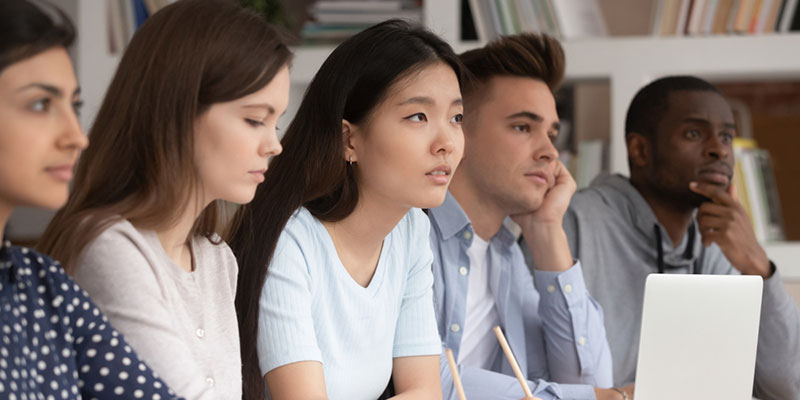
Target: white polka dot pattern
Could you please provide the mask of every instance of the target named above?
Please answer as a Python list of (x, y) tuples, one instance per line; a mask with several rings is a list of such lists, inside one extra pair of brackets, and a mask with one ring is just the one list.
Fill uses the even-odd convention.
[(6, 241), (0, 247), (0, 399), (32, 400), (37, 399), (121, 399), (126, 398), (171, 399), (177, 397), (137, 356), (82, 289), (68, 277), (58, 263), (27, 248), (13, 247)]

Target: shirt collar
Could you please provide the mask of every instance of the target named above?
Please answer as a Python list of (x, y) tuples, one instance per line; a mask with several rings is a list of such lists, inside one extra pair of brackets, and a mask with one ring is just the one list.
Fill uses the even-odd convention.
[(447, 240), (463, 230), (467, 226), (471, 225), (471, 222), (457, 201), (448, 190), (445, 200), (442, 205), (438, 207), (429, 210), (429, 214), (438, 228), (442, 240)]
[[(438, 227), (438, 231), (442, 240), (447, 240), (460, 233), (466, 228), (474, 235), (469, 218), (456, 200), (448, 190), (445, 200), (441, 206), (429, 210), (429, 215), (434, 224)], [(508, 248), (516, 242), (516, 236), (507, 228), (505, 224), (502, 224), (499, 231), (492, 237), (500, 240), (504, 248)]]

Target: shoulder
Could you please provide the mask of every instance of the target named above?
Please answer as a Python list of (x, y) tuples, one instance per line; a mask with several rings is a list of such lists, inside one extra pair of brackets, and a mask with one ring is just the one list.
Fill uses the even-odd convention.
[(307, 268), (317, 265), (313, 260), (324, 257), (325, 247), (324, 237), (327, 233), (319, 220), (314, 217), (306, 208), (301, 207), (290, 217), (280, 235), (270, 263), (270, 270), (277, 268), (287, 267), (301, 263), (305, 264)]
[[(106, 228), (83, 249), (75, 264), (74, 278), (83, 285), (93, 286), (92, 282), (102, 287), (106, 279), (114, 277), (118, 279), (141, 281), (147, 275), (152, 275), (160, 262), (152, 242), (157, 241), (157, 237), (147, 238), (153, 232), (140, 232), (128, 221), (123, 219), (113, 223)], [(146, 271), (150, 273), (142, 274)]]
[(411, 208), (404, 216), (397, 225), (393, 231), (405, 238), (407, 238), (411, 241), (419, 241), (423, 238), (426, 243), (429, 241), (429, 236), (431, 225), (429, 218), (421, 209), (415, 208)]
[(117, 253), (123, 255), (130, 250), (140, 250), (150, 246), (144, 234), (135, 228), (128, 220), (121, 219), (112, 223), (98, 234), (87, 246), (83, 253), (82, 258), (88, 256), (105, 249), (114, 251), (106, 251), (103, 253)]
[(9, 246), (7, 249), (9, 259), (15, 269), (15, 272), (18, 278), (26, 280), (39, 281), (67, 281), (69, 279), (59, 262), (54, 260), (48, 256), (30, 248), (17, 246)]
[(604, 208), (607, 208), (607, 203), (605, 198), (602, 194), (601, 190), (595, 187), (587, 187), (579, 190), (572, 197), (569, 208), (571, 211), (578, 212), (592, 211)]

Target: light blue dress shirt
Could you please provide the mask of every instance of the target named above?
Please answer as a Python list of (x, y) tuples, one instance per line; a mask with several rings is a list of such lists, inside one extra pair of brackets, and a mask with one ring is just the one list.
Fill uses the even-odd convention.
[[(612, 383), (612, 361), (606, 337), (601, 306), (589, 295), (585, 286), (580, 261), (564, 272), (536, 271), (531, 275), (514, 234), (504, 226), (489, 242), (487, 265), (491, 290), (494, 295), (503, 330), (522, 371), (527, 374), (533, 394), (543, 399), (595, 399), (593, 387), (610, 387)], [(431, 247), (433, 251), (434, 295), (439, 332), (442, 338), (442, 348), (450, 348), (457, 359), (462, 337), (469, 278), (469, 259), (467, 252), (474, 234), (471, 222), (453, 196), (449, 192), (443, 206), (429, 210)], [(524, 394), (504, 354), (500, 351), (490, 370), (460, 365), (459, 370), (468, 399), (521, 399)], [(444, 399), (456, 399), (456, 394), (446, 359), (442, 355), (440, 364)]]

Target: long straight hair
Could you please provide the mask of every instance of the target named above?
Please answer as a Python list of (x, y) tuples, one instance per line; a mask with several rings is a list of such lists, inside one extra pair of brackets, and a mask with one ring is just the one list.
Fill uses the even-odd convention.
[[(292, 54), (281, 37), (262, 17), (239, 6), (232, 1), (216, 0), (183, 0), (166, 7), (149, 18), (134, 35), (119, 65), (90, 133), (91, 143), (78, 163), (72, 192), (65, 207), (52, 219), (38, 247), (61, 261), (68, 273), (74, 269), (74, 263), (85, 246), (110, 225), (122, 218), (146, 229), (162, 229), (175, 223), (199, 184), (193, 158), (194, 126), (196, 119), (213, 104), (234, 100), (255, 92), (267, 85), (281, 68), (289, 62)], [(221, 227), (222, 202), (214, 202), (203, 210), (192, 228), (192, 234), (211, 238)]]
[(229, 243), (237, 258), (240, 270), (236, 298), (243, 366), (244, 400), (256, 400), (265, 398), (263, 377), (259, 368), (256, 348), (259, 312), (258, 302), (272, 256), (281, 233), (291, 215), (302, 205), (315, 217), (324, 221), (338, 221), (348, 216), (358, 203), (358, 188), (352, 168), (345, 162), (342, 129), (343, 119), (355, 124), (368, 120), (372, 111), (384, 98), (392, 85), (427, 66), (437, 62), (444, 62), (452, 68), (461, 82), (462, 66), (448, 43), (423, 28), (398, 20), (390, 20), (369, 28), (340, 44), (325, 61), (310, 84), (297, 113), (282, 139), (283, 153), (272, 160), (263, 184), (258, 188), (253, 202), (239, 209)]

